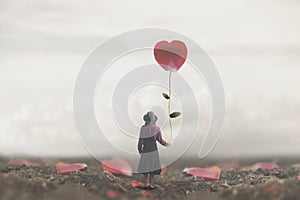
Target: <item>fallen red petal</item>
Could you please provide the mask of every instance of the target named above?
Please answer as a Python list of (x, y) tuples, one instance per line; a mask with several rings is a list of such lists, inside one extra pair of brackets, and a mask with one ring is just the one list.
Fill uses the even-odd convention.
[(167, 166), (162, 165), (161, 171), (161, 175), (165, 174), (167, 170), (166, 167)]
[(275, 163), (271, 163), (261, 162), (260, 163), (256, 163), (250, 166), (249, 169), (252, 170), (256, 170), (260, 168), (263, 169), (273, 169), (278, 167), (279, 166)]
[(144, 190), (140, 192), (143, 196), (147, 196), (151, 194), (149, 191), (146, 191)]
[(143, 187), (144, 185), (144, 184), (135, 180), (131, 181), (132, 188), (133, 187)]
[(86, 164), (82, 163), (74, 163), (72, 164), (60, 162), (56, 164), (56, 170), (58, 174), (64, 174), (73, 172), (77, 172), (78, 171), (86, 168), (87, 166)]
[(205, 168), (199, 168), (195, 167), (191, 168), (186, 168), (182, 171), (185, 172), (187, 174), (188, 174), (202, 178), (209, 180), (219, 180), (220, 178), (221, 172), (221, 168), (220, 168), (217, 166), (211, 166), (213, 167)]
[(33, 165), (30, 161), (23, 159), (18, 159), (20, 160), (17, 159), (15, 160), (11, 160), (10, 159), (9, 164), (17, 166), (17, 165), (21, 165), (32, 166)]
[(279, 185), (274, 183), (274, 184), (269, 185), (264, 189), (268, 192), (273, 192), (278, 190), (279, 189)]
[(113, 158), (115, 159), (107, 160), (102, 162), (102, 166), (103, 170), (110, 172), (114, 174), (121, 174), (127, 176), (132, 176), (132, 169), (130, 165), (125, 161), (121, 159), (117, 158)]
[(300, 180), (300, 175), (297, 176), (298, 180)]
[(290, 167), (292, 167), (298, 170), (300, 169), (300, 164), (298, 163), (299, 164), (294, 164)]
[(110, 189), (107, 191), (107, 196), (111, 197), (109, 198), (114, 198), (118, 196), (119, 193), (117, 191)]
[(245, 171), (249, 170), (249, 166), (245, 166), (241, 168), (240, 171)]
[(231, 161), (227, 163), (226, 163), (225, 167), (228, 169), (234, 169), (239, 167), (239, 163), (236, 161)]
[(41, 162), (45, 165), (52, 165), (53, 163), (53, 161), (49, 159), (45, 158), (44, 158), (40, 160), (42, 161)]

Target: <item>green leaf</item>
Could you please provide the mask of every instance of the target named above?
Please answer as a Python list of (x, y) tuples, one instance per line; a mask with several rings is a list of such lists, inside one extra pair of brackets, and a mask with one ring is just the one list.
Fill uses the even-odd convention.
[(181, 113), (179, 112), (174, 112), (169, 115), (171, 119), (172, 118), (175, 118), (181, 115)]
[(169, 99), (170, 99), (169, 95), (165, 93), (162, 93), (163, 97), (168, 100)]

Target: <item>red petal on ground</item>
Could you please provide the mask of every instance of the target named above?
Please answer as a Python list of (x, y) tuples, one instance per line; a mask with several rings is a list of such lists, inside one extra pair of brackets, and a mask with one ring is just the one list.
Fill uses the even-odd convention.
[(53, 163), (53, 161), (47, 158), (42, 158), (41, 161), (44, 165), (52, 165)]
[(273, 169), (278, 167), (279, 166), (275, 163), (271, 163), (261, 162), (260, 163), (256, 163), (250, 166), (249, 169), (252, 170), (256, 170), (260, 168), (263, 169)]
[(239, 162), (237, 161), (231, 161), (227, 163), (226, 162), (225, 167), (228, 169), (234, 169), (239, 167)]
[(117, 191), (110, 189), (107, 191), (107, 196), (111, 198), (113, 198), (117, 197), (119, 193)]
[(265, 189), (266, 191), (271, 193), (275, 191), (279, 191), (277, 190), (281, 187), (277, 184), (273, 183), (274, 184), (268, 185)]
[(74, 172), (76, 172), (82, 169), (84, 169), (88, 166), (86, 164), (82, 163), (74, 163), (72, 164), (60, 162), (56, 164), (56, 170), (58, 174), (64, 174)]
[(133, 187), (144, 187), (144, 184), (135, 180), (131, 181), (132, 188)]
[(186, 168), (182, 171), (185, 172), (187, 174), (188, 174), (202, 178), (209, 180), (219, 180), (220, 178), (221, 172), (221, 168), (220, 168), (217, 166), (211, 166), (213, 167), (205, 168), (199, 168), (195, 167), (191, 168)]
[(298, 163), (299, 164), (294, 164), (290, 167), (296, 168), (298, 171), (300, 168), (300, 164)]
[(249, 166), (245, 166), (241, 168), (240, 171), (247, 171), (249, 168)]
[(298, 180), (300, 180), (300, 175), (297, 176)]
[(102, 162), (102, 166), (103, 170), (110, 172), (114, 174), (121, 174), (127, 176), (132, 176), (132, 169), (130, 165), (125, 161), (121, 159), (117, 158), (113, 158), (115, 159), (107, 160)]
[(161, 171), (161, 175), (165, 174), (167, 170), (166, 167), (167, 166), (162, 165)]
[(20, 160), (17, 159), (15, 160), (11, 160), (10, 159), (9, 164), (17, 166), (17, 165), (21, 165), (32, 166), (33, 165), (30, 161), (23, 159), (18, 159)]
[(147, 196), (151, 194), (149, 191), (146, 191), (144, 190), (140, 192), (143, 196)]

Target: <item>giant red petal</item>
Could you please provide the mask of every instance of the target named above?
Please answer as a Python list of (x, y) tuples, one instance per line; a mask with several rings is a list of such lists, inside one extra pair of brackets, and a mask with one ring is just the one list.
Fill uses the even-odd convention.
[(167, 166), (162, 165), (161, 170), (161, 175), (165, 174), (167, 170), (166, 167)]
[(11, 160), (10, 159), (9, 164), (17, 166), (17, 165), (21, 165), (32, 166), (33, 164), (29, 161), (25, 159), (14, 159), (16, 160)]
[(220, 178), (221, 173), (221, 169), (220, 168), (216, 166), (211, 166), (213, 167), (206, 168), (202, 168), (194, 167), (190, 168), (186, 168), (182, 171), (185, 172), (187, 174), (188, 174), (202, 178), (209, 180), (219, 180)]
[(74, 172), (76, 172), (82, 169), (84, 169), (88, 166), (86, 164), (82, 163), (75, 163), (71, 164), (62, 162), (60, 162), (56, 164), (56, 170), (58, 174), (64, 174)]
[(143, 196), (147, 196), (151, 194), (149, 191), (146, 191), (144, 190), (140, 192)]
[(127, 176), (132, 176), (132, 169), (130, 165), (125, 161), (121, 159), (117, 158), (113, 158), (115, 159), (107, 160), (106, 160), (102, 162), (102, 166), (103, 170), (110, 172), (114, 174), (121, 174)]
[(265, 189), (266, 191), (271, 193), (274, 192), (278, 191), (280, 187), (281, 186), (275, 183), (272, 184), (268, 185)]
[(107, 196), (109, 196), (111, 198), (116, 198), (119, 194), (120, 193), (112, 189), (109, 189), (107, 192)]
[(144, 184), (135, 180), (132, 180), (131, 183), (132, 187), (144, 187)]
[(259, 162), (260, 163), (256, 163), (250, 166), (249, 169), (252, 170), (256, 170), (260, 168), (263, 169), (273, 169), (278, 167), (279, 166), (275, 163)]

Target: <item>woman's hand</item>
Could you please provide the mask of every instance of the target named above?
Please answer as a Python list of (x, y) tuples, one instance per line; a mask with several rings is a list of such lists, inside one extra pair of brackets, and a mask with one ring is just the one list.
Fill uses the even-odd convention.
[(167, 142), (167, 147), (172, 146), (172, 140), (171, 142)]

